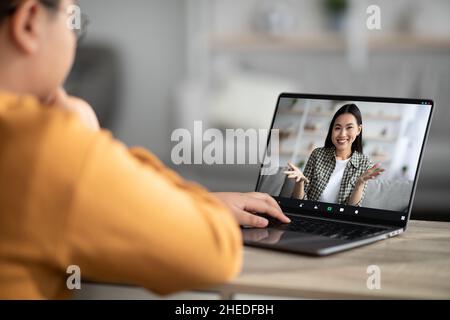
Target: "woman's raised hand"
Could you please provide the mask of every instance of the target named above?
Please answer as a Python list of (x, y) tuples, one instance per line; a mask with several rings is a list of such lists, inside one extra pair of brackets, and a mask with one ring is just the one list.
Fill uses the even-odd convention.
[(305, 176), (301, 170), (296, 166), (290, 162), (288, 162), (289, 169), (288, 171), (284, 171), (284, 174), (288, 176), (286, 177), (290, 179), (295, 179), (296, 183), (303, 182), (309, 182), (309, 181)]
[(385, 171), (385, 169), (381, 168), (381, 164), (379, 163), (378, 163), (373, 166), (365, 171), (359, 178), (358, 181), (360, 183), (364, 183), (379, 176), (381, 173)]

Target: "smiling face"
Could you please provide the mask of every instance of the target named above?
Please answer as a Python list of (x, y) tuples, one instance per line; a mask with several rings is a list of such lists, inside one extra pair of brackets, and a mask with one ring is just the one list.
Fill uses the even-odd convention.
[(351, 147), (353, 143), (361, 132), (363, 126), (358, 125), (356, 117), (350, 113), (344, 113), (337, 117), (332, 128), (332, 132), (331, 139), (333, 144), (338, 152), (351, 152)]

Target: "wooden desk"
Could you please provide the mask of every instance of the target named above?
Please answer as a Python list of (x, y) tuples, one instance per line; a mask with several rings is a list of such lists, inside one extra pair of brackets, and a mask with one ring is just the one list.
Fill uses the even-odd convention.
[[(231, 298), (237, 293), (303, 298), (336, 299), (375, 299), (379, 298), (394, 299), (450, 299), (450, 223), (440, 222), (411, 221), (406, 233), (394, 238), (327, 257), (317, 258), (246, 247), (244, 257), (244, 267), (240, 276), (230, 283), (213, 291), (221, 293), (223, 298)], [(366, 272), (369, 265), (378, 265), (381, 271), (381, 289), (367, 289), (367, 280), (370, 275)]]

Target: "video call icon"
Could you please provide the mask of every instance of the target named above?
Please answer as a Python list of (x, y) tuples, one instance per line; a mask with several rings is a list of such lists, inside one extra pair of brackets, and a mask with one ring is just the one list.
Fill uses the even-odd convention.
[(340, 208), (339, 210), (340, 212), (344, 212), (344, 208)]

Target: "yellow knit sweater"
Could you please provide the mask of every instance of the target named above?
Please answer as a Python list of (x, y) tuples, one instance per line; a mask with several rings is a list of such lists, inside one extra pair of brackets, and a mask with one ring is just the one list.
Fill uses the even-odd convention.
[(166, 167), (147, 151), (139, 148), (129, 149), (111, 137), (107, 131), (93, 131), (84, 126), (77, 115), (59, 108), (41, 106), (35, 98), (0, 93), (0, 298), (51, 299), (68, 298), (71, 292), (66, 286), (67, 266), (79, 265), (82, 278), (93, 281), (119, 283), (142, 286), (157, 293), (164, 294), (192, 288), (200, 288), (227, 281), (236, 275), (242, 264), (242, 240), (238, 226), (231, 214), (218, 200), (201, 187), (187, 182)]

